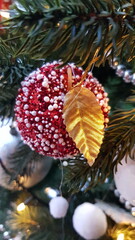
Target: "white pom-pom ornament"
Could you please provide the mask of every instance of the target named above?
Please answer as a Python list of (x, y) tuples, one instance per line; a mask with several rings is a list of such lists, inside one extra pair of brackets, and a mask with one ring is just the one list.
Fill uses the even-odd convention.
[[(122, 161), (122, 166), (120, 163), (117, 168), (117, 172), (115, 173), (114, 174), (114, 178), (117, 189), (123, 198), (128, 201), (131, 205), (135, 206), (135, 172), (135, 161), (133, 160), (128, 156), (125, 160), (125, 156)], [(135, 148), (132, 150), (135, 151)]]
[(58, 219), (61, 218), (65, 217), (66, 216), (69, 205), (68, 201), (63, 197), (61, 196), (57, 196), (59, 197), (56, 197), (52, 199), (51, 200), (49, 203), (50, 213), (53, 217)]
[(107, 222), (105, 214), (104, 215), (103, 211), (93, 204), (86, 202), (77, 207), (75, 210), (73, 217), (73, 226), (76, 231), (79, 235), (85, 239), (90, 240), (99, 238), (105, 234), (107, 229)]

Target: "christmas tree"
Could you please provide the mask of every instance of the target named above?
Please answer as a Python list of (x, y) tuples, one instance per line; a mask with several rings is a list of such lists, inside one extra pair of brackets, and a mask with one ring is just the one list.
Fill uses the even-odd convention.
[(39, 0), (28, 0), (6, 1), (0, 3), (1, 29), (0, 40), (0, 115), (1, 119), (0, 138), (0, 190), (1, 194), (0, 207), (0, 239), (29, 240), (77, 240), (81, 239), (96, 240), (128, 240), (135, 239), (135, 144), (135, 64), (135, 4), (134, 0)]

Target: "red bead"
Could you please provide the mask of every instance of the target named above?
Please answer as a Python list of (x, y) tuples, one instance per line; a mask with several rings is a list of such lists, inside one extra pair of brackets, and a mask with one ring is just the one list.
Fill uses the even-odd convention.
[[(69, 136), (65, 126), (63, 122), (62, 113), (64, 98), (65, 95), (68, 91), (68, 76), (67, 69), (71, 67), (73, 79), (72, 82), (72, 86), (78, 83), (81, 79), (83, 70), (81, 68), (77, 68), (74, 64), (69, 64), (61, 68), (56, 67), (60, 64), (57, 62), (52, 63), (48, 63), (44, 65), (40, 68), (30, 74), (22, 83), (22, 87), (19, 91), (16, 101), (15, 109), (15, 113), (17, 125), (24, 142), (28, 144), (31, 148), (41, 154), (51, 156), (56, 158), (60, 158), (69, 157), (80, 152), (73, 141)], [(101, 106), (105, 120), (105, 125), (108, 121), (108, 99), (103, 87), (99, 83), (96, 78), (93, 77), (91, 72), (89, 72), (83, 84), (85, 87), (90, 89), (96, 96), (97, 100)]]

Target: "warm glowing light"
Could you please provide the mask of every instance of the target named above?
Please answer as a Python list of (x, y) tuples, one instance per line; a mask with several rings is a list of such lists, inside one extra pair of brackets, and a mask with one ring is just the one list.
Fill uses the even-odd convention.
[(135, 216), (135, 207), (133, 207), (131, 211), (132, 211), (132, 216)]
[(135, 211), (133, 211), (132, 213), (132, 217), (133, 215), (135, 218)]
[(117, 240), (124, 240), (125, 238), (124, 239), (124, 234), (122, 233), (120, 233), (117, 238)]
[(26, 206), (24, 203), (22, 203), (17, 206), (17, 211), (21, 211), (25, 210)]
[(9, 19), (10, 17), (10, 13), (7, 11), (0, 11), (0, 15), (4, 18)]
[(57, 191), (49, 187), (48, 187), (46, 188), (45, 189), (45, 193), (47, 193), (50, 198), (53, 198), (57, 196)]

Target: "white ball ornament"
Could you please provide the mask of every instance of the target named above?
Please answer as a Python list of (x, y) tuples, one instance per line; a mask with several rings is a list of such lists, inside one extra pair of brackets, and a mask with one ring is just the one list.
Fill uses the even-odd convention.
[[(10, 175), (6, 173), (6, 172), (3, 167), (4, 166), (9, 173), (13, 173), (14, 170), (12, 161), (10, 161), (10, 155), (14, 154), (17, 150), (18, 148), (18, 144), (22, 141), (19, 133), (15, 130), (16, 135), (12, 135), (10, 125), (11, 125), (10, 121), (8, 120), (9, 122), (3, 123), (7, 125), (1, 126), (2, 124), (1, 122), (0, 127), (0, 158), (1, 162), (0, 167), (0, 186), (10, 190), (21, 190), (16, 182), (17, 181), (10, 181), (11, 179)], [(53, 161), (54, 160), (50, 157), (44, 157), (44, 159), (42, 159), (42, 158), (35, 162), (26, 164), (28, 169), (29, 169), (31, 164), (32, 170), (32, 174), (28, 177), (26, 174), (22, 177), (19, 178), (19, 182), (26, 188), (28, 188), (32, 187), (38, 183), (43, 180), (43, 179), (48, 173), (52, 165)]]
[(49, 203), (50, 214), (55, 218), (57, 219), (62, 218), (66, 216), (69, 205), (68, 201), (63, 197), (62, 196), (58, 196), (52, 199), (51, 200)]
[(16, 148), (18, 144), (21, 139), (20, 140), (20, 135), (18, 134), (17, 136), (11, 135), (10, 130), (11, 130), (10, 125), (11, 125), (10, 122), (4, 126), (0, 127), (0, 158), (6, 162), (6, 167), (8, 167), (7, 165), (9, 160), (9, 158), (8, 160), (10, 154), (13, 154), (16, 150)]
[(73, 217), (73, 226), (77, 233), (82, 237), (87, 240), (91, 240), (100, 238), (102, 236), (106, 233), (107, 227), (107, 222), (106, 217), (102, 210), (93, 204), (86, 202), (77, 207), (75, 210)]
[(135, 161), (133, 160), (128, 156), (127, 158), (127, 162), (126, 162), (124, 157), (121, 163), (123, 164), (121, 165), (120, 163), (118, 166), (117, 171), (114, 175), (115, 184), (117, 189), (123, 198), (128, 201), (131, 205), (135, 206), (135, 190), (134, 192), (135, 186)]

